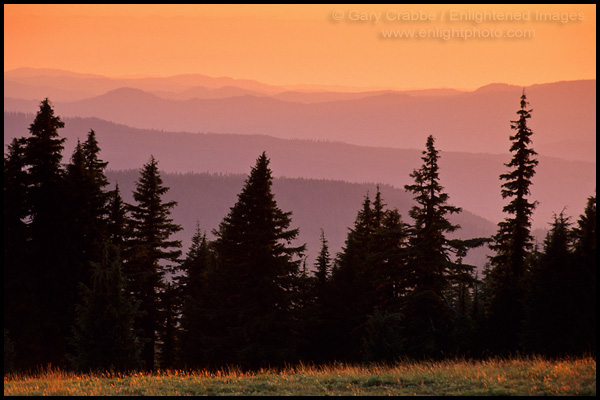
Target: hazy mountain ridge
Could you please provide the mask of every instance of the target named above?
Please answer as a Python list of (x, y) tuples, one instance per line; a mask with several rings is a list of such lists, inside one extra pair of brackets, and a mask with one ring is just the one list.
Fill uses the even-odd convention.
[(142, 89), (146, 91), (157, 90), (177, 91), (187, 89), (194, 86), (201, 86), (212, 89), (227, 86), (234, 86), (267, 94), (273, 94), (283, 91), (280, 87), (246, 79), (238, 79), (227, 77), (211, 77), (200, 74), (184, 74), (167, 77), (116, 78), (107, 77), (100, 75), (76, 73), (68, 71), (53, 69), (21, 68), (4, 72), (4, 80), (35, 85), (44, 85), (52, 82), (54, 87), (77, 87), (86, 86), (87, 90), (92, 90), (98, 95), (122, 87), (132, 87)]
[[(72, 97), (74, 91), (97, 92), (97, 95), (73, 101), (61, 101), (49, 96), (63, 116), (96, 117), (139, 128), (195, 132), (227, 132), (245, 134), (263, 134), (286, 139), (324, 139), (362, 145), (401, 148), (420, 148), (429, 134), (433, 134), (443, 149), (455, 151), (502, 153), (506, 151), (511, 119), (515, 119), (522, 87), (503, 84), (491, 84), (470, 92), (452, 91), (448, 89), (415, 91), (319, 92), (296, 92), (273, 86), (264, 87), (241, 80), (191, 75), (165, 78), (116, 79), (83, 75), (35, 76), (32, 70), (22, 77), (15, 71), (5, 72), (5, 111), (35, 112), (39, 99), (24, 102), (23, 96), (31, 96), (36, 85), (40, 85), (39, 95), (48, 95), (49, 84)], [(533, 85), (525, 88), (533, 112), (530, 127), (537, 133), (534, 145), (548, 155), (573, 160), (595, 161), (596, 127), (595, 115), (596, 99), (595, 79)], [(209, 86), (193, 86), (200, 81)]]
[[(409, 174), (422, 164), (420, 149), (400, 149), (365, 147), (336, 142), (280, 139), (263, 135), (199, 134), (137, 129), (94, 118), (65, 118), (65, 128), (58, 131), (66, 139), (63, 163), (67, 162), (79, 137), (82, 141), (91, 128), (95, 130), (102, 150), (101, 157), (110, 162), (109, 169), (138, 169), (147, 162), (151, 154), (155, 156), (161, 169), (170, 172), (248, 173), (256, 158), (264, 150), (270, 158), (275, 177), (330, 179), (359, 183), (364, 182), (387, 184), (400, 188), (412, 182)], [(506, 172), (504, 164), (510, 160), (510, 154), (479, 154), (447, 151), (443, 146), (435, 144), (440, 151), (440, 182), (450, 196), (451, 203), (496, 223), (505, 218), (501, 208), (506, 204), (500, 195), (500, 174)], [(534, 228), (546, 228), (554, 213), (558, 213), (566, 206), (567, 215), (578, 216), (583, 210), (587, 197), (593, 194), (596, 184), (596, 163), (571, 161), (539, 156), (540, 163), (533, 181), (531, 198), (540, 202), (534, 214)], [(4, 113), (4, 144), (8, 144), (13, 137), (29, 136), (28, 127), (34, 118), (34, 114)], [(57, 108), (56, 113), (61, 116), (61, 110)]]

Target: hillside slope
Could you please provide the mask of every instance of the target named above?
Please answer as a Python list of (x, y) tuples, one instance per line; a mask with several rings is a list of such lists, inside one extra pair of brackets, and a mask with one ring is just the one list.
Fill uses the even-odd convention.
[[(198, 134), (136, 129), (93, 118), (64, 118), (65, 128), (60, 130), (60, 134), (68, 139), (65, 145), (64, 162), (68, 161), (78, 137), (84, 141), (88, 131), (94, 128), (100, 144), (102, 158), (110, 162), (109, 169), (138, 169), (154, 154), (162, 170), (172, 172), (248, 173), (260, 153), (267, 151), (275, 177), (330, 179), (359, 183), (366, 182), (389, 184), (399, 189), (412, 182), (409, 174), (421, 165), (421, 150), (379, 148), (332, 142), (300, 140), (285, 140), (262, 135)], [(453, 204), (496, 223), (506, 216), (501, 212), (505, 202), (500, 195), (500, 174), (506, 172), (504, 164), (510, 160), (511, 154), (480, 154), (448, 151), (441, 143), (435, 142), (440, 152), (440, 180)], [(584, 209), (587, 197), (593, 194), (596, 186), (596, 163), (563, 160), (540, 155), (533, 182), (531, 198), (540, 202), (534, 214), (534, 228), (546, 228), (554, 213), (558, 213), (566, 207), (566, 215), (578, 216)], [(4, 140), (5, 146), (13, 137), (29, 135), (27, 127), (35, 119), (33, 115), (4, 113)], [(536, 140), (534, 131), (534, 150)]]

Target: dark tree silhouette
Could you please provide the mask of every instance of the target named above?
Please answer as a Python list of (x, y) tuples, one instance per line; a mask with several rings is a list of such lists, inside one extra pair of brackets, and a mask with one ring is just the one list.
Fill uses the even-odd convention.
[(210, 322), (205, 315), (210, 314), (211, 300), (210, 296), (211, 290), (207, 284), (210, 280), (208, 274), (212, 272), (214, 265), (214, 255), (206, 238), (206, 234), (201, 231), (198, 224), (195, 233), (192, 239), (192, 243), (186, 258), (181, 266), (183, 274), (178, 281), (180, 294), (182, 302), (180, 360), (183, 365), (190, 368), (196, 368), (207, 364), (207, 360), (211, 357), (207, 354), (208, 346), (206, 338), (209, 334)]
[[(100, 161), (98, 157), (100, 149), (95, 138), (95, 132), (91, 130), (86, 141), (82, 144), (78, 141), (70, 162), (66, 167), (65, 183), (66, 187), (65, 206), (68, 211), (64, 222), (67, 226), (68, 235), (66, 239), (68, 243), (67, 261), (72, 272), (70, 277), (76, 286), (79, 282), (91, 287), (91, 262), (99, 262), (102, 256), (100, 247), (106, 238), (107, 230), (106, 218), (108, 194), (103, 188), (109, 183), (103, 172), (108, 163)], [(80, 303), (80, 299), (76, 298), (73, 302)]]
[(577, 325), (579, 313), (574, 313), (577, 295), (575, 282), (576, 278), (572, 253), (572, 236), (568, 220), (562, 213), (555, 217), (551, 229), (548, 233), (544, 242), (544, 251), (533, 264), (531, 268), (531, 273), (528, 277), (528, 291), (525, 304), (526, 308), (526, 316), (523, 335), (525, 348), (540, 354), (555, 356), (571, 353), (577, 346), (581, 339), (579, 330), (572, 329)]
[[(3, 237), (4, 251), (3, 275), (4, 289), (5, 362), (5, 372), (7, 367), (24, 366), (29, 359), (29, 351), (32, 337), (27, 333), (35, 328), (35, 321), (31, 320), (32, 303), (34, 300), (32, 286), (32, 278), (29, 274), (29, 249), (27, 245), (29, 234), (26, 219), (28, 215), (27, 196), (28, 187), (27, 182), (28, 177), (25, 164), (25, 138), (15, 139), (8, 146), (8, 152), (4, 158), (4, 233)], [(7, 365), (6, 346), (8, 342), (12, 356)], [(14, 356), (16, 351), (20, 354), (19, 360)], [(15, 339), (7, 342), (7, 335)]]
[(331, 274), (331, 257), (329, 251), (328, 242), (325, 237), (323, 230), (321, 228), (321, 234), (320, 238), (321, 244), (321, 249), (317, 258), (315, 262), (315, 272), (314, 274), (317, 281), (319, 292), (324, 293), (326, 286)]
[(596, 289), (597, 281), (597, 261), (596, 240), (597, 236), (596, 227), (597, 222), (596, 203), (596, 194), (589, 197), (584, 212), (579, 218), (573, 231), (574, 239), (574, 253), (575, 273), (577, 277), (574, 294), (576, 301), (575, 309), (579, 318), (576, 328), (581, 334), (578, 352), (588, 352), (595, 354), (596, 349), (597, 313)]
[(333, 312), (335, 316), (337, 329), (336, 357), (348, 360), (361, 360), (364, 356), (361, 346), (365, 339), (367, 320), (376, 310), (383, 311), (396, 307), (404, 260), (404, 247), (406, 239), (406, 229), (397, 210), (385, 210), (378, 187), (375, 199), (372, 203), (368, 195), (364, 199), (362, 209), (358, 212), (354, 227), (350, 229), (343, 251), (338, 255), (332, 276), (332, 282), (335, 299)]
[(177, 203), (173, 201), (163, 202), (162, 197), (169, 189), (163, 186), (157, 165), (157, 161), (152, 156), (150, 160), (142, 169), (133, 196), (137, 204), (130, 206), (132, 228), (131, 237), (128, 242), (129, 252), (127, 257), (126, 270), (130, 280), (130, 287), (141, 304), (141, 308), (145, 313), (138, 321), (138, 327), (143, 331), (143, 338), (147, 340), (142, 351), (142, 359), (145, 364), (144, 368), (151, 370), (155, 369), (155, 347), (157, 343), (157, 336), (161, 329), (163, 318), (160, 301), (160, 293), (164, 291), (165, 285), (164, 279), (165, 273), (169, 270), (169, 266), (160, 263), (176, 263), (182, 251), (176, 249), (182, 245), (179, 240), (169, 240), (170, 235), (182, 229), (179, 225), (173, 223), (169, 217), (170, 211)]
[(214, 245), (217, 256), (216, 285), (219, 289), (217, 305), (221, 322), (223, 338), (222, 361), (248, 367), (282, 364), (295, 358), (294, 337), (298, 329), (295, 303), (298, 298), (298, 283), (300, 259), (294, 259), (304, 251), (304, 246), (291, 246), (291, 241), (297, 237), (298, 229), (289, 229), (292, 213), (280, 211), (271, 190), (272, 176), (267, 156), (264, 152), (257, 160), (234, 206), (214, 233), (216, 237)]
[(407, 321), (405, 331), (407, 338), (405, 343), (407, 353), (414, 356), (439, 356), (450, 351), (455, 351), (457, 323), (461, 316), (457, 309), (457, 303), (454, 288), (458, 285), (471, 284), (475, 281), (472, 272), (475, 267), (462, 264), (461, 259), (469, 249), (483, 244), (486, 240), (481, 238), (466, 240), (448, 239), (447, 235), (456, 231), (461, 226), (450, 223), (447, 216), (461, 212), (461, 208), (446, 204), (450, 196), (444, 192), (439, 182), (439, 151), (435, 148), (433, 136), (428, 136), (422, 159), (422, 167), (410, 174), (416, 182), (411, 185), (405, 185), (405, 189), (415, 195), (416, 205), (408, 212), (415, 222), (410, 231), (408, 258), (408, 269), (406, 286), (411, 288), (405, 299), (404, 313)]
[(510, 150), (513, 154), (512, 160), (506, 165), (511, 171), (500, 175), (500, 179), (504, 181), (501, 192), (503, 199), (510, 198), (510, 202), (502, 210), (511, 216), (498, 224), (498, 231), (493, 238), (493, 243), (490, 247), (496, 254), (489, 259), (492, 267), (487, 280), (487, 287), (489, 291), (488, 322), (490, 344), (491, 348), (501, 352), (510, 352), (518, 349), (522, 331), (525, 284), (524, 279), (528, 269), (528, 263), (533, 245), (533, 239), (530, 233), (532, 214), (537, 202), (529, 202), (530, 188), (538, 161), (534, 158), (537, 154), (531, 147), (532, 142), (531, 137), (533, 133), (526, 123), (531, 116), (525, 93), (522, 94), (520, 104), (519, 119), (511, 122), (511, 128), (517, 132), (509, 138), (512, 142)]
[(302, 325), (299, 343), (298, 342), (300, 359), (309, 362), (321, 363), (332, 359), (332, 350), (335, 346), (338, 339), (335, 334), (335, 320), (332, 309), (331, 280), (331, 273), (332, 261), (329, 251), (328, 243), (322, 228), (320, 239), (321, 245), (318, 257), (315, 261), (313, 275), (307, 276), (305, 262), (300, 287), (302, 295), (300, 306)]
[(26, 318), (35, 321), (33, 330), (28, 333), (27, 339), (31, 347), (29, 354), (18, 355), (29, 359), (27, 364), (36, 365), (51, 363), (57, 366), (65, 366), (66, 340), (70, 333), (74, 320), (74, 300), (77, 295), (77, 286), (73, 279), (69, 279), (73, 273), (67, 262), (68, 242), (65, 238), (69, 235), (65, 221), (66, 216), (64, 171), (61, 167), (63, 144), (65, 139), (59, 137), (58, 130), (64, 127), (64, 123), (56, 116), (49, 100), (45, 99), (41, 102), (39, 111), (29, 129), (31, 134), (27, 139), (25, 150), (25, 158), (28, 174), (28, 189), (27, 202), (29, 209), (29, 230), (30, 240), (28, 244), (29, 261), (26, 274), (31, 278), (30, 289), (34, 300), (28, 306)]

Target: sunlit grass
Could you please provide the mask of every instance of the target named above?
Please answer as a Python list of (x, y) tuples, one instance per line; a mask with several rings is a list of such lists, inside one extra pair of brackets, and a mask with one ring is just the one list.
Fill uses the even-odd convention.
[(180, 371), (176, 370), (127, 374), (114, 373), (94, 374), (78, 374), (56, 370), (48, 370), (29, 375), (8, 375), (4, 377), (4, 395), (189, 395), (587, 395), (594, 396), (596, 392), (596, 362), (594, 357), (548, 360), (540, 358), (493, 359), (481, 361), (460, 360), (433, 362), (403, 362), (388, 366), (375, 364), (363, 365), (334, 364), (323, 366), (301, 365), (278, 370), (268, 369), (252, 372), (243, 372), (234, 367), (215, 372), (203, 371)]

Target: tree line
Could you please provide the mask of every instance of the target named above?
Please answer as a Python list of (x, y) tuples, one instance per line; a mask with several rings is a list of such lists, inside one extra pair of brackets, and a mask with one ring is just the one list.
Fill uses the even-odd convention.
[[(537, 163), (527, 122), (531, 115), (524, 93), (510, 139), (512, 158), (501, 178), (506, 217), (494, 236), (464, 240), (447, 238), (461, 226), (450, 223), (447, 216), (463, 211), (452, 204), (439, 181), (439, 153), (433, 135), (427, 138), (421, 166), (410, 175), (414, 182), (404, 187), (415, 199), (406, 222), (396, 209), (388, 209), (379, 191), (366, 194), (340, 254), (330, 255), (325, 232), (321, 231), (319, 256), (313, 266), (306, 266), (305, 247), (291, 245), (299, 231), (292, 227), (292, 213), (280, 210), (272, 192), (272, 174), (266, 153), (259, 156), (234, 204), (210, 239), (198, 225), (186, 255), (182, 254), (181, 243), (170, 236), (181, 229), (169, 216), (177, 202), (162, 199), (166, 191), (154, 156), (140, 169), (132, 204), (124, 203), (117, 185), (110, 191), (94, 130), (90, 130), (84, 143), (78, 142), (69, 162), (62, 164), (63, 139), (58, 132), (64, 125), (46, 98), (29, 129), (31, 136), (13, 139), (4, 157), (4, 329), (5, 371), (26, 370), (48, 365), (77, 370), (154, 370), (160, 368), (221, 368), (229, 364), (248, 369), (302, 362), (311, 363), (377, 361), (391, 362), (401, 358), (479, 357), (527, 352), (552, 356), (595, 352), (596, 316), (596, 195), (590, 196), (584, 212), (574, 224), (563, 212), (556, 216), (541, 248), (535, 244), (529, 230), (536, 202), (528, 198)], [(463, 259), (470, 249), (488, 244), (494, 252), (481, 277)]]

